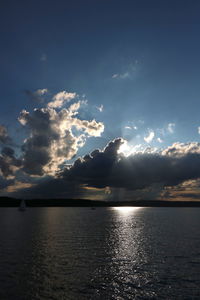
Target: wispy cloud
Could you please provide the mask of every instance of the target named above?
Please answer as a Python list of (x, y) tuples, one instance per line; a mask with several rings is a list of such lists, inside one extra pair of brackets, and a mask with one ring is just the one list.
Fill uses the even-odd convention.
[(159, 137), (158, 136), (157, 140), (159, 143), (163, 143), (163, 140)]
[(96, 107), (99, 112), (103, 112), (104, 108), (105, 107), (101, 104), (100, 106), (96, 106)]
[(135, 60), (135, 62), (128, 65), (124, 71), (119, 72), (115, 73), (112, 75), (112, 79), (120, 79), (124, 80), (126, 79), (130, 79), (134, 78), (136, 74), (138, 71), (138, 60)]
[(112, 75), (113, 80), (114, 79), (117, 78), (121, 79), (125, 79), (130, 77), (130, 73), (128, 72), (124, 72), (126, 73), (120, 73), (122, 74), (118, 73)]
[(25, 90), (25, 94), (29, 97), (30, 100), (38, 103), (42, 103), (44, 102), (44, 98), (41, 96), (43, 96), (48, 93), (48, 89), (46, 88), (42, 88), (44, 89), (39, 89), (33, 92), (29, 90)]
[(148, 143), (150, 143), (154, 138), (155, 134), (153, 130), (150, 130), (148, 135), (145, 137), (144, 136), (144, 141)]
[(47, 93), (48, 91), (48, 89), (44, 88), (46, 89), (39, 89), (35, 91), (35, 94), (39, 96), (41, 96)]
[(127, 129), (132, 130), (137, 130), (138, 128), (138, 127), (134, 125), (132, 126), (126, 126), (123, 128)]
[(170, 134), (173, 134), (175, 130), (175, 123), (170, 123), (167, 125), (167, 129)]
[(154, 131), (156, 131), (156, 135), (158, 136), (157, 140), (159, 143), (163, 143), (166, 138), (170, 135), (173, 135), (175, 133), (175, 129), (176, 125), (175, 123), (168, 123), (166, 124), (165, 125), (165, 126), (161, 128), (158, 128)]

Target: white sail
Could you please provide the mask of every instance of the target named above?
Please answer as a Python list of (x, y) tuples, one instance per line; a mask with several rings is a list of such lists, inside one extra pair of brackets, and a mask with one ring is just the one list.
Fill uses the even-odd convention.
[(19, 209), (21, 211), (25, 211), (26, 209), (26, 205), (25, 200), (21, 200), (20, 206)]

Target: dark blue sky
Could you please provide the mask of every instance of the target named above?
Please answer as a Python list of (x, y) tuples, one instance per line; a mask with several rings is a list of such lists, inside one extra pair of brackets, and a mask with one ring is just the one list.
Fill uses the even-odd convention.
[[(26, 133), (17, 120), (21, 111), (25, 109), (31, 113), (35, 107), (42, 108), (43, 104), (34, 102), (26, 91), (33, 93), (39, 89), (48, 89), (48, 100), (61, 91), (73, 92), (88, 100), (88, 104), (80, 110), (79, 116), (81, 120), (95, 120), (103, 123), (105, 127), (101, 137), (90, 137), (77, 153), (81, 155), (98, 147), (104, 147), (108, 141), (120, 136), (128, 140), (130, 148), (136, 146), (144, 148), (148, 146), (165, 148), (175, 142), (184, 142), (199, 141), (198, 128), (200, 124), (199, 110), (200, 106), (200, 91), (199, 87), (200, 75), (200, 1), (170, 1), (125, 0), (61, 1), (14, 1), (2, 0), (0, 8), (0, 29), (1, 51), (0, 59), (1, 69), (0, 77), (1, 87), (1, 105), (0, 116), (1, 124), (7, 127), (9, 133), (17, 145), (26, 137)], [(102, 105), (103, 111), (97, 109)]]

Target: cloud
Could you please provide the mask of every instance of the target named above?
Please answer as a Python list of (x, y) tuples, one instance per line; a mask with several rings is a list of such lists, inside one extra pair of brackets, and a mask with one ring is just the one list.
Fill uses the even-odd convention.
[[(126, 142), (121, 137), (112, 141), (102, 150), (96, 149), (90, 153), (81, 158), (76, 159), (74, 163), (63, 168), (58, 172), (58, 176), (53, 178), (49, 177), (41, 181), (37, 181), (35, 185), (28, 188), (22, 184), (18, 184), (16, 191), (18, 192), (17, 196), (22, 195), (28, 197), (46, 198), (50, 197), (65, 198), (89, 198), (95, 198), (99, 193), (99, 199), (116, 200), (118, 194), (123, 195), (123, 199), (153, 199), (157, 198), (168, 199), (177, 199), (178, 195), (186, 193), (193, 194), (193, 189), (199, 187), (200, 169), (200, 143), (176, 143), (169, 147), (161, 151), (139, 151), (126, 156), (120, 153), (119, 149)], [(15, 191), (14, 183), (10, 190)], [(109, 196), (104, 195), (107, 190), (109, 191)]]
[(198, 134), (200, 134), (200, 126), (196, 129), (198, 129)]
[(20, 190), (29, 189), (34, 187), (36, 185), (32, 183), (21, 182), (17, 180), (16, 181), (10, 182), (10, 184), (6, 186), (6, 189), (4, 189), (4, 192), (9, 193), (7, 194), (11, 193), (15, 193)]
[(159, 143), (163, 143), (163, 140), (159, 137), (158, 136), (157, 140)]
[(149, 131), (149, 133), (145, 138), (144, 136), (144, 141), (148, 143), (150, 143), (153, 139), (155, 135), (154, 131), (150, 130), (152, 131)]
[(5, 177), (0, 176), (0, 190), (2, 190), (6, 188), (10, 185), (13, 184), (14, 180), (10, 179), (11, 180), (7, 179), (3, 178)]
[[(11, 139), (8, 135), (6, 128), (2, 125), (0, 125), (0, 141), (2, 149), (0, 153), (0, 177), (5, 179), (7, 183), (9, 179), (15, 179), (15, 183), (13, 183), (12, 191), (14, 191), (14, 184), (17, 182), (23, 182), (23, 178), (26, 173), (26, 178), (30, 178), (30, 184), (32, 184), (32, 176), (37, 177), (50, 175), (55, 176), (57, 172), (62, 166), (67, 161), (75, 157), (78, 151), (85, 143), (89, 136), (99, 137), (104, 130), (104, 126), (102, 122), (98, 122), (95, 120), (88, 120), (80, 119), (77, 115), (81, 105), (86, 104), (87, 100), (80, 100), (69, 105), (68, 108), (55, 110), (54, 108), (49, 107), (39, 108), (35, 108), (33, 112), (22, 110), (18, 119), (22, 126), (26, 128), (26, 132), (28, 135), (21, 146), (18, 150), (19, 154), (19, 158), (16, 157), (14, 149), (7, 146), (14, 145)], [(75, 97), (76, 93), (70, 93), (62, 92), (57, 94), (53, 97), (54, 105), (57, 109), (60, 105), (59, 102), (67, 101), (68, 102)], [(49, 91), (46, 89), (39, 89), (32, 93), (29, 94), (34, 97), (40, 97)], [(18, 184), (17, 190), (18, 189), (28, 186), (26, 185)]]
[(0, 144), (4, 144), (7, 145), (12, 144), (12, 140), (8, 134), (6, 127), (2, 125), (0, 125)]
[(15, 153), (15, 151), (10, 147), (15, 145), (14, 144), (11, 138), (8, 134), (6, 127), (2, 125), (0, 125), (0, 144), (1, 148), (0, 157), (0, 175), (1, 181), (5, 185), (11, 181), (8, 179), (13, 179), (16, 171), (21, 167), (21, 160), (16, 158)]
[(22, 164), (21, 160), (16, 158), (14, 150), (11, 148), (6, 146), (1, 150), (0, 159), (0, 175), (4, 177), (5, 178), (11, 179), (14, 178), (14, 175), (16, 171), (20, 168)]
[(140, 152), (127, 156), (125, 156), (118, 152), (120, 147), (125, 141), (120, 138), (111, 142), (101, 151), (97, 149), (90, 154), (76, 160), (72, 166), (62, 171), (60, 175), (67, 180), (92, 187), (101, 188), (109, 187), (112, 188), (123, 188), (129, 190), (143, 189), (153, 185), (166, 186), (175, 186), (188, 180), (200, 178), (200, 144), (181, 144), (177, 143), (160, 152)]
[(9, 195), (9, 194), (13, 196), (11, 197), (24, 198), (37, 198), (41, 199), (48, 198), (52, 198), (56, 199), (61, 198), (69, 199), (86, 198), (88, 197), (84, 195), (88, 195), (87, 191), (80, 185), (75, 183), (69, 182), (61, 178), (56, 178), (48, 177), (44, 179), (46, 180), (41, 180), (36, 183), (32, 184), (32, 185), (28, 183), (14, 182), (8, 186), (3, 190), (3, 194)]
[(118, 73), (113, 74), (112, 77), (114, 79), (118, 79), (116, 78), (121, 79), (126, 79), (130, 77), (130, 73), (128, 71), (120, 74)]
[(131, 63), (127, 66), (126, 70), (122, 70), (124, 71), (118, 73), (114, 73), (112, 76), (112, 79), (119, 79), (123, 80), (127, 79), (131, 79), (135, 78), (140, 68), (138, 61), (139, 60), (135, 60), (135, 62)]
[[(33, 113), (31, 114), (25, 110), (20, 113), (19, 120), (20, 123), (28, 128), (30, 133), (28, 138), (24, 142), (22, 149), (22, 153), (23, 169), (27, 174), (39, 176), (50, 174), (54, 175), (58, 171), (61, 164), (68, 160), (72, 159), (76, 154), (79, 148), (83, 146), (88, 136), (100, 136), (104, 129), (103, 123), (92, 120), (90, 121), (86, 120), (82, 120), (76, 117), (77, 111), (80, 108), (81, 102), (77, 102), (69, 106), (69, 108), (58, 111), (50, 107), (34, 109)], [(76, 133), (73, 132), (75, 128)]]
[(96, 107), (98, 111), (99, 109), (99, 112), (103, 112), (104, 107), (101, 103), (101, 105)]
[(49, 108), (61, 108), (64, 104), (66, 102), (68, 103), (69, 102), (77, 96), (77, 94), (76, 93), (72, 93), (64, 91), (60, 92), (53, 96), (52, 102), (51, 100), (47, 105)]
[(200, 143), (196, 142), (183, 143), (179, 143), (177, 142), (168, 147), (162, 151), (162, 154), (165, 155), (176, 157), (180, 157), (185, 155), (189, 153), (192, 154), (200, 154)]
[[(21, 193), (26, 190), (27, 195), (32, 192), (36, 195), (51, 197), (54, 189), (55, 197), (57, 193), (62, 197), (83, 197), (89, 193), (94, 196), (96, 192), (103, 194), (105, 190), (111, 191), (126, 191), (126, 195), (138, 197), (142, 195), (157, 195), (162, 189), (176, 187), (189, 181), (195, 181), (200, 178), (200, 143), (195, 142), (189, 143), (176, 143), (162, 150), (149, 147), (144, 148), (135, 146), (131, 148), (126, 146), (124, 151), (120, 151), (125, 144), (125, 140), (118, 138), (112, 141), (102, 150), (96, 149), (83, 157), (75, 160), (73, 164), (66, 165), (67, 161), (75, 158), (79, 150), (90, 136), (99, 137), (104, 130), (104, 124), (95, 120), (81, 119), (79, 112), (80, 108), (87, 101), (80, 101), (77, 94), (63, 91), (54, 95), (52, 99), (47, 103), (46, 107), (34, 109), (32, 113), (22, 109), (19, 117), (19, 121), (28, 134), (20, 149), (21, 153), (17, 150), (18, 155), (14, 152), (12, 141), (5, 127), (0, 124), (0, 142), (1, 146), (0, 159), (0, 188), (5, 190), (9, 193)], [(39, 89), (29, 95), (41, 100), (44, 95), (48, 93), (48, 89)], [(148, 135), (144, 137), (145, 143), (150, 143), (155, 137), (155, 131), (149, 129)], [(173, 134), (176, 123), (169, 123), (165, 128), (165, 134)], [(126, 129), (138, 129), (132, 122)], [(96, 109), (103, 110), (103, 104)], [(162, 136), (156, 140), (162, 142)], [(29, 179), (23, 181), (23, 176)], [(187, 190), (188, 195), (193, 191)], [(62, 108), (65, 103), (66, 107)]]
[(125, 126), (124, 128), (129, 130), (133, 130), (131, 129), (136, 130), (139, 128), (136, 126)]
[(122, 79), (125, 79), (130, 77), (130, 73), (128, 72), (124, 72), (126, 73), (119, 74), (118, 77)]
[(41, 96), (43, 96), (48, 93), (48, 89), (44, 88), (45, 89), (39, 89), (34, 92), (32, 92), (29, 90), (25, 90), (25, 94), (30, 98), (30, 100), (38, 103), (42, 103), (44, 102), (44, 98)]
[(169, 123), (167, 127), (168, 132), (171, 134), (173, 134), (175, 129), (175, 123)]
[(48, 91), (48, 89), (40, 89), (36, 90), (35, 94), (39, 96), (41, 96), (47, 93)]

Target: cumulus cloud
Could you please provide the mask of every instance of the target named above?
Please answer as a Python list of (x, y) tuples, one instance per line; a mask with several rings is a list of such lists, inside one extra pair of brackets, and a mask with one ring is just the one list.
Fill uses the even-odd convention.
[(76, 93), (72, 93), (64, 91), (60, 92), (53, 96), (52, 102), (51, 100), (47, 105), (49, 108), (61, 108), (64, 104), (65, 102), (69, 102), (77, 96), (77, 94)]
[(67, 180), (92, 187), (101, 188), (111, 187), (112, 188), (122, 188), (130, 190), (144, 189), (153, 185), (162, 186), (175, 186), (188, 180), (200, 178), (200, 144), (195, 143), (181, 144), (177, 143), (161, 152), (140, 152), (127, 156), (119, 153), (119, 149), (124, 142), (124, 140), (120, 138), (109, 143), (103, 151), (97, 149), (90, 154), (76, 160), (73, 165), (61, 172), (60, 176), (65, 178)]
[[(121, 137), (112, 141), (102, 150), (96, 149), (89, 154), (79, 158), (72, 164), (60, 169), (56, 178), (48, 178), (23, 191), (23, 194), (30, 197), (30, 193), (36, 197), (66, 197), (70, 198), (85, 197), (90, 194), (92, 197), (101, 192), (101, 199), (106, 198), (105, 191), (109, 190), (109, 199), (116, 200), (119, 193), (124, 195), (124, 199), (149, 199), (161, 197), (163, 199), (169, 198), (176, 199), (178, 195), (186, 193), (193, 193), (193, 188), (199, 186), (200, 172), (200, 143), (185, 143), (187, 144), (176, 143), (166, 149), (155, 152), (150, 150), (136, 152), (126, 156), (119, 151), (125, 142)], [(14, 154), (7, 150), (3, 152), (12, 157)], [(48, 164), (42, 165), (42, 169), (47, 168)], [(18, 196), (20, 193), (20, 185), (18, 185)], [(14, 184), (12, 189), (14, 192)]]
[(154, 131), (150, 130), (152, 131), (149, 131), (149, 133), (145, 138), (144, 136), (144, 141), (148, 143), (150, 143), (153, 139), (155, 135)]
[(0, 125), (0, 144), (11, 144), (12, 142), (12, 141), (9, 135), (8, 134), (6, 127), (2, 125)]
[(200, 143), (196, 142), (182, 143), (180, 143), (176, 142), (178, 143), (173, 143), (173, 144), (162, 151), (162, 154), (165, 155), (176, 157), (180, 157), (185, 155), (189, 153), (192, 154), (200, 154)]
[[(87, 137), (100, 137), (104, 129), (104, 124), (95, 120), (86, 120), (80, 118), (79, 110), (86, 101), (81, 101), (77, 98), (77, 94), (63, 91), (53, 96), (52, 100), (43, 108), (36, 108), (33, 112), (21, 111), (19, 121), (28, 134), (22, 145), (20, 154), (16, 155), (12, 141), (5, 127), (0, 124), (0, 143), (1, 147), (0, 158), (0, 188), (7, 188), (7, 192), (19, 192), (25, 189), (35, 192), (35, 195), (51, 197), (51, 193), (58, 188), (61, 197), (82, 196), (85, 191), (93, 193), (103, 191), (127, 191), (127, 195), (140, 194), (144, 196), (146, 192), (150, 195), (157, 194), (163, 188), (176, 187), (189, 181), (195, 181), (200, 178), (200, 143), (195, 142), (187, 143), (176, 143), (162, 150), (157, 150), (148, 146), (144, 149), (141, 145), (127, 146), (122, 138), (118, 138), (112, 141), (102, 150), (96, 149), (83, 157), (76, 159), (73, 163), (66, 166), (66, 162), (76, 157), (78, 150), (85, 144)], [(30, 96), (40, 99), (47, 93), (48, 89), (38, 89)], [(150, 143), (155, 137), (155, 131), (149, 129), (148, 135), (143, 138), (146, 143)], [(165, 134), (173, 134), (175, 123), (169, 123), (165, 129)], [(124, 127), (128, 130), (137, 130), (136, 126), (132, 125)], [(36, 181), (42, 176), (46, 176), (47, 180)], [(27, 182), (20, 180), (20, 176), (28, 178)], [(162, 142), (162, 138), (157, 138), (158, 143)], [(192, 190), (187, 190), (188, 194), (192, 194)], [(98, 109), (103, 110), (102, 104)], [(33, 179), (32, 175), (38, 177)], [(66, 104), (66, 108), (61, 107)], [(49, 184), (52, 184), (50, 189)]]
[[(24, 110), (20, 113), (19, 121), (21, 124), (29, 129), (30, 133), (29, 137), (24, 142), (22, 148), (23, 156), (23, 169), (27, 174), (40, 176), (48, 174), (55, 174), (58, 170), (60, 165), (66, 161), (72, 159), (76, 154), (79, 148), (83, 146), (88, 136), (100, 136), (104, 129), (103, 123), (93, 120), (89, 121), (80, 119), (75, 116), (79, 108), (81, 103), (79, 102), (70, 105), (68, 109), (63, 109), (59, 111), (49, 107), (34, 110), (32, 114)], [(79, 131), (75, 135), (74, 130)]]
[[(22, 110), (18, 119), (22, 126), (26, 128), (26, 134), (28, 134), (22, 145), (18, 150), (19, 159), (15, 154), (15, 150), (9, 146), (14, 146), (11, 139), (8, 134), (6, 128), (0, 124), (0, 143), (1, 147), (0, 158), (0, 178), (4, 179), (2, 186), (5, 186), (5, 182), (15, 178), (15, 183), (13, 183), (12, 191), (14, 191), (14, 186), (16, 182), (24, 182), (20, 180), (26, 174), (27, 178), (38, 177), (50, 175), (54, 176), (65, 162), (75, 157), (79, 148), (84, 145), (89, 136), (99, 137), (104, 130), (104, 124), (95, 120), (88, 120), (80, 119), (77, 115), (81, 106), (88, 101), (82, 100), (69, 104), (67, 108), (63, 109), (58, 109), (65, 101), (69, 102), (76, 97), (76, 93), (68, 93), (64, 91), (54, 95), (51, 106), (48, 102), (47, 107), (41, 108), (37, 108), (32, 112)], [(29, 92), (31, 97), (40, 97), (48, 93), (48, 89), (39, 89), (33, 93)], [(28, 186), (20, 183), (17, 189)], [(32, 184), (32, 181), (27, 183)]]

